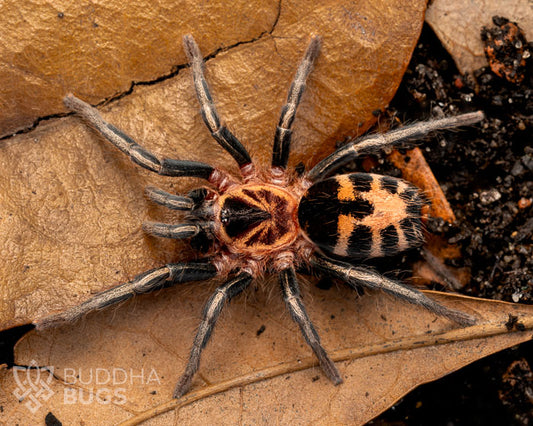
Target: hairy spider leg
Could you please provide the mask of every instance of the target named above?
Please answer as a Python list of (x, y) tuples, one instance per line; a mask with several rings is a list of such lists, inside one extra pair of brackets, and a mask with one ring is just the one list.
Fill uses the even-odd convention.
[(289, 310), (294, 321), (298, 324), (303, 335), (306, 341), (318, 358), (321, 368), (329, 379), (336, 385), (342, 383), (343, 381), (335, 365), (321, 344), (320, 338), (307, 313), (302, 300), (298, 283), (293, 266), (289, 267), (279, 272), (279, 280), (282, 290), (285, 302)]
[(143, 223), (142, 227), (144, 231), (152, 235), (165, 238), (176, 239), (181, 239), (192, 238), (202, 231), (203, 228), (212, 226), (203, 222), (202, 225), (196, 223), (171, 224), (147, 221)]
[(313, 36), (300, 63), (289, 89), (286, 103), (282, 109), (280, 118), (276, 130), (273, 148), (272, 167), (278, 167), (282, 169), (286, 169), (288, 163), (292, 133), (291, 129), (297, 109), (306, 86), (306, 81), (313, 67), (313, 65), (319, 53), (320, 47), (320, 38), (317, 36)]
[(71, 323), (79, 319), (92, 311), (99, 310), (112, 305), (129, 299), (135, 295), (151, 292), (155, 290), (172, 286), (176, 284), (184, 283), (192, 281), (200, 281), (209, 279), (217, 276), (218, 270), (210, 260), (200, 260), (183, 263), (172, 263), (165, 266), (147, 271), (137, 276), (131, 281), (109, 289), (95, 295), (83, 303), (64, 312), (47, 317), (37, 322), (36, 329), (44, 329), (53, 326), (58, 326), (64, 323)]
[(149, 186), (145, 188), (145, 193), (150, 200), (169, 209), (173, 210), (184, 211), (192, 211), (195, 206), (195, 202), (191, 197), (181, 196), (169, 193), (153, 186)]
[(203, 308), (202, 319), (195, 338), (193, 344), (185, 371), (178, 381), (173, 394), (173, 398), (179, 398), (189, 390), (192, 379), (199, 367), (201, 353), (209, 340), (217, 320), (225, 304), (248, 287), (252, 283), (253, 276), (247, 272), (241, 272), (216, 289)]
[[(143, 230), (152, 235), (165, 238), (180, 239), (192, 238), (202, 232), (212, 232), (214, 227), (212, 221), (176, 224), (170, 224), (147, 221), (143, 223)], [(198, 207), (202, 204), (204, 197), (193, 194), (188, 194), (192, 196), (180, 196), (168, 193), (158, 188), (148, 186), (145, 191), (146, 195), (154, 202), (170, 209), (189, 212)]]
[(183, 39), (184, 48), (192, 68), (192, 72), (195, 90), (200, 105), (202, 118), (211, 133), (212, 137), (237, 161), (242, 173), (248, 175), (253, 169), (253, 165), (249, 154), (245, 148), (237, 138), (233, 135), (229, 129), (220, 123), (220, 119), (210, 92), (210, 89), (204, 75), (203, 68), (203, 58), (198, 46), (191, 35), (186, 35)]
[(481, 121), (484, 117), (483, 111), (479, 111), (451, 117), (417, 123), (394, 130), (384, 134), (375, 134), (353, 140), (349, 142), (321, 161), (306, 175), (306, 178), (312, 182), (317, 181), (324, 178), (336, 169), (341, 166), (361, 155), (371, 153), (388, 146), (394, 146), (406, 140), (420, 138), (434, 131), (472, 125)]
[(348, 263), (334, 260), (319, 254), (315, 254), (311, 260), (311, 264), (328, 275), (335, 277), (340, 279), (354, 289), (358, 286), (363, 286), (368, 288), (381, 290), (410, 303), (420, 306), (440, 316), (442, 316), (463, 326), (468, 326), (472, 325), (477, 321), (474, 317), (463, 312), (448, 308), (436, 302), (417, 290), (397, 281), (392, 280), (366, 268), (356, 267)]
[(145, 148), (138, 144), (130, 137), (114, 126), (103, 119), (97, 109), (83, 101), (70, 94), (64, 98), (65, 106), (79, 115), (90, 125), (110, 142), (127, 155), (129, 156), (132, 161), (144, 168), (161, 175), (177, 177), (195, 177), (205, 179), (212, 183), (218, 188), (225, 186), (228, 182), (234, 179), (224, 172), (207, 164), (200, 162), (185, 160), (168, 159), (166, 158), (160, 159)]

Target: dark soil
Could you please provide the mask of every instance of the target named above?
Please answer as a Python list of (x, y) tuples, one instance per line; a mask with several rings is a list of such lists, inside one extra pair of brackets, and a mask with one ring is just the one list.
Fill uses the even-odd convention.
[[(525, 76), (520, 84), (511, 83), (493, 73), (489, 67), (478, 70), (469, 76), (461, 76), (450, 57), (432, 31), (425, 27), (400, 88), (387, 113), (396, 116), (403, 122), (451, 115), (483, 109), (487, 117), (482, 124), (463, 131), (437, 135), (437, 143), (423, 144), (424, 154), (458, 218), (454, 225), (430, 226), (433, 232), (440, 232), (449, 242), (460, 245), (463, 257), (452, 266), (469, 266), (472, 279), (461, 292), (477, 297), (523, 303), (533, 303), (533, 214), (533, 161), (532, 130), (533, 118), (532, 59), (523, 72)], [(533, 343), (529, 342), (479, 361), (438, 381), (418, 388), (372, 423), (377, 424), (441, 425), (533, 424), (533, 382), (531, 370), (533, 363)]]

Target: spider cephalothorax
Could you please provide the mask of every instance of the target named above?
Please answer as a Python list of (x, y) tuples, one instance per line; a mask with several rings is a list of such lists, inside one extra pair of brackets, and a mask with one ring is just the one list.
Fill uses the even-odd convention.
[(224, 242), (233, 253), (259, 258), (288, 248), (294, 243), (299, 234), (296, 218), (298, 205), (296, 197), (282, 187), (264, 183), (251, 183), (239, 186), (228, 191), (217, 200), (215, 211), (215, 232), (220, 241)]
[(203, 74), (202, 56), (192, 36), (184, 36), (184, 46), (192, 67), (195, 88), (204, 121), (216, 141), (232, 155), (240, 167), (241, 177), (236, 178), (221, 170), (205, 163), (156, 157), (117, 128), (103, 120), (96, 109), (71, 95), (65, 98), (66, 106), (80, 115), (99, 132), (140, 166), (162, 175), (179, 177), (188, 176), (206, 179), (208, 187), (192, 191), (186, 196), (177, 196), (155, 188), (146, 188), (150, 200), (172, 209), (185, 212), (185, 222), (176, 224), (144, 223), (145, 232), (161, 237), (181, 239), (190, 238), (192, 243), (200, 241), (206, 256), (201, 260), (170, 264), (145, 272), (129, 282), (98, 294), (76, 307), (37, 323), (40, 328), (77, 319), (88, 312), (108, 306), (138, 294), (174, 284), (223, 276), (228, 280), (218, 288), (206, 304), (186, 368), (174, 391), (176, 398), (186, 393), (199, 366), (200, 357), (224, 304), (247, 288), (256, 276), (266, 273), (278, 274), (284, 298), (292, 317), (299, 326), (304, 337), (316, 355), (326, 375), (335, 385), (342, 382), (340, 374), (323, 347), (303, 304), (296, 276), (296, 270), (315, 270), (343, 281), (351, 287), (363, 286), (379, 289), (434, 312), (462, 325), (472, 324), (475, 320), (470, 315), (444, 307), (411, 287), (354, 264), (355, 259), (390, 255), (422, 244), (421, 199), (418, 189), (401, 179), (364, 173), (355, 173), (328, 177), (336, 168), (360, 155), (441, 129), (473, 124), (483, 119), (483, 113), (477, 112), (407, 126), (382, 135), (371, 135), (348, 143), (299, 177), (286, 171), (289, 156), (292, 123), (320, 44), (318, 37), (313, 37), (297, 70), (276, 130), (271, 168), (268, 172), (259, 173), (243, 144), (220, 121)]

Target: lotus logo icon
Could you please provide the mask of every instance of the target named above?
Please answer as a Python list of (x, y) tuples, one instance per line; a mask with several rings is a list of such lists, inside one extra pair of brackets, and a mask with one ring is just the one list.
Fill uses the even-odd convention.
[(16, 366), (12, 368), (14, 379), (18, 387), (12, 392), (21, 402), (26, 401), (24, 405), (33, 414), (43, 405), (41, 404), (51, 398), (54, 392), (50, 387), (53, 377), (53, 367), (39, 367), (36, 361), (32, 360), (29, 366), (25, 367)]

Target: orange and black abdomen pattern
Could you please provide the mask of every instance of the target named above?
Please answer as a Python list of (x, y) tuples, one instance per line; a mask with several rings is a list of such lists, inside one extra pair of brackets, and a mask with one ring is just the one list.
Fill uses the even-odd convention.
[(376, 257), (393, 255), (401, 251), (421, 245), (423, 241), (421, 218), (421, 208), (423, 203), (418, 189), (404, 180), (386, 176), (362, 173), (356, 173), (332, 177), (316, 183), (310, 187), (301, 199), (298, 209), (298, 218), (300, 226), (309, 239), (326, 252), (342, 257)]

